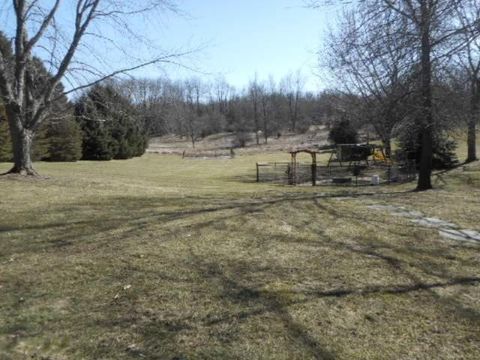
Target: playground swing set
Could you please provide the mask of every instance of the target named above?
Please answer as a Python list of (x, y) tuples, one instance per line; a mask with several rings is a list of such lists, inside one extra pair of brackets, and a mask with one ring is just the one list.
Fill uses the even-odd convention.
[[(375, 185), (411, 179), (414, 175), (410, 165), (394, 163), (381, 145), (368, 144), (341, 144), (332, 146), (299, 148), (289, 150), (290, 156), (290, 162), (256, 163), (257, 175), (257, 182), (265, 181), (286, 183), (290, 185), (296, 185), (310, 183), (314, 186), (332, 184), (348, 184), (354, 181), (356, 185)], [(298, 154), (305, 153), (311, 155), (311, 164), (303, 163), (298, 160)], [(317, 162), (320, 154), (330, 154), (326, 165), (322, 165)]]

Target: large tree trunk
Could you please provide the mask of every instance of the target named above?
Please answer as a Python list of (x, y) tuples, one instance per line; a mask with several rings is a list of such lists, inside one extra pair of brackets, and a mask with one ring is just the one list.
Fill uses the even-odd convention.
[(423, 0), (421, 4), (422, 21), (421, 25), (421, 80), (422, 110), (422, 117), (420, 127), (422, 141), (421, 148), (421, 155), (419, 169), (419, 174), (417, 186), (417, 191), (424, 191), (432, 188), (431, 181), (433, 149), (433, 129), (434, 125), (433, 121), (432, 100), (431, 71), (432, 73), (431, 54), (430, 23), (430, 10), (427, 4), (427, 0)]
[(12, 148), (14, 165), (8, 172), (9, 173), (24, 175), (29, 175), (36, 176), (37, 174), (33, 167), (31, 156), (32, 146), (34, 134), (32, 130), (24, 128), (18, 114), (7, 107), (7, 114), (12, 144)]
[(469, 122), (468, 127), (468, 140), (467, 138), (468, 153), (467, 157), (466, 162), (472, 162), (477, 160), (476, 149), (476, 120), (472, 115), (472, 117)]
[(256, 144), (259, 145), (260, 143), (260, 139), (259, 128), (260, 130), (259, 124), (258, 117), (255, 110), (254, 122), (255, 130)]
[(473, 82), (471, 92), (471, 109), (470, 118), (468, 123), (468, 127), (467, 142), (468, 152), (466, 162), (472, 162), (477, 160), (476, 147), (476, 124), (478, 117), (479, 111), (478, 113), (480, 94), (480, 90), (478, 82)]
[(432, 168), (433, 137), (432, 131), (432, 127), (425, 127), (422, 131), (421, 153), (419, 169), (419, 176), (417, 184), (417, 191), (421, 191), (428, 190), (432, 188), (431, 180)]
[(13, 153), (14, 165), (8, 173), (13, 173), (23, 175), (37, 175), (37, 174), (33, 167), (31, 156), (32, 145), (33, 139), (33, 131), (26, 129), (16, 129), (14, 126), (11, 130), (12, 147)]

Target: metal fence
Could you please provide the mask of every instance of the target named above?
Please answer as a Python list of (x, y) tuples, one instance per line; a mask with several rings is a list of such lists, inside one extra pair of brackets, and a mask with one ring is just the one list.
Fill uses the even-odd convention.
[(371, 163), (367, 165), (347, 165), (341, 166), (336, 164), (328, 166), (314, 165), (310, 163), (301, 163), (297, 162), (295, 165), (290, 162), (273, 162), (269, 163), (256, 163), (256, 178), (257, 182), (270, 182), (282, 184), (297, 185), (308, 184), (317, 185), (359, 185), (384, 184), (405, 182), (415, 180), (417, 171), (414, 163), (406, 163), (399, 165), (390, 165), (383, 163)]

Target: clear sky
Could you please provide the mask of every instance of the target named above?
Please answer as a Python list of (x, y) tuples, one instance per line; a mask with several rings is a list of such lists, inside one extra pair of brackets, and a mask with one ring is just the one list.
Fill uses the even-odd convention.
[[(134, 17), (128, 19), (130, 25), (140, 34), (147, 37), (152, 43), (157, 45), (156, 49), (163, 49), (168, 52), (201, 48), (190, 56), (182, 59), (182, 63), (198, 71), (187, 71), (178, 67), (149, 67), (137, 72), (133, 75), (152, 78), (167, 74), (172, 79), (194, 76), (199, 76), (208, 81), (223, 75), (231, 85), (242, 89), (257, 73), (260, 80), (266, 80), (271, 75), (277, 82), (288, 73), (300, 70), (307, 81), (305, 90), (316, 91), (329, 86), (320, 81), (314, 74), (317, 70), (318, 57), (317, 53), (321, 46), (322, 38), (329, 26), (334, 24), (338, 9), (326, 7), (317, 10), (306, 8), (304, 0), (172, 0), (181, 10), (182, 14), (166, 13), (157, 13), (145, 19)], [(85, 38), (86, 46), (77, 52), (77, 60), (99, 69), (105, 69), (104, 73), (138, 64), (159, 55), (150, 52), (151, 48), (129, 39), (127, 33), (110, 32), (109, 28), (100, 23), (89, 30), (101, 36)], [(57, 24), (65, 31), (64, 38), (69, 40), (73, 28), (74, 2), (67, 1), (62, 3), (57, 19)], [(10, 7), (3, 4), (0, 8), (0, 19), (5, 25), (5, 30), (14, 37), (14, 16)], [(45, 60), (49, 60), (49, 54), (43, 54), (41, 50), (53, 47), (47, 42), (38, 47), (36, 55)], [(71, 81), (77, 84), (83, 83), (80, 77)], [(114, 44), (100, 39), (115, 39)], [(65, 84), (67, 88), (73, 83), (66, 79)], [(45, 0), (42, 4), (50, 6), (51, 1)]]
[[(265, 79), (271, 74), (277, 81), (286, 74), (300, 69), (307, 79), (307, 89), (314, 91), (325, 87), (314, 74), (317, 63), (317, 52), (320, 46), (322, 37), (331, 21), (335, 16), (335, 10), (327, 8), (319, 10), (305, 8), (303, 0), (178, 0), (178, 6), (186, 13), (185, 17), (171, 15), (163, 19), (163, 26), (155, 37), (155, 41), (167, 47), (194, 48), (198, 46), (204, 48), (185, 63), (211, 75), (200, 75), (210, 79), (220, 74), (224, 75), (227, 81), (233, 85), (240, 88), (246, 85), (257, 72), (260, 79)], [(172, 78), (190, 75), (178, 70), (168, 70)], [(149, 69), (142, 71), (142, 75), (151, 76), (155, 74), (155, 70)]]

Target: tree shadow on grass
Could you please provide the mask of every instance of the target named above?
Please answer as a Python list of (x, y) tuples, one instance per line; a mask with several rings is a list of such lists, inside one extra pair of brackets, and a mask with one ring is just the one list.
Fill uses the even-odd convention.
[[(30, 237), (29, 241), (20, 241), (16, 243), (10, 243), (9, 250), (5, 244), (2, 255), (7, 258), (13, 253), (28, 251), (33, 252), (50, 248), (63, 248), (83, 242), (87, 243), (95, 239), (97, 235), (102, 234), (107, 237), (110, 231), (121, 229), (123, 236), (140, 231), (152, 224), (159, 225), (164, 225), (174, 221), (202, 215), (214, 214), (227, 211), (240, 212), (231, 216), (237, 216), (248, 213), (265, 211), (268, 207), (287, 202), (300, 202), (313, 199), (356, 198), (375, 196), (380, 194), (372, 193), (356, 193), (352, 194), (343, 192), (326, 194), (287, 194), (271, 196), (267, 199), (243, 198), (239, 200), (224, 201), (221, 197), (193, 197), (189, 198), (181, 197), (155, 198), (128, 196), (123, 197), (105, 198), (69, 206), (52, 207), (28, 223), (19, 225), (7, 224), (0, 225), (0, 234), (12, 234), (23, 233)], [(42, 215), (48, 215), (49, 220), (51, 217), (65, 219), (61, 221), (46, 222), (42, 219)], [(381, 196), (400, 196), (406, 192), (390, 192)], [(31, 211), (18, 214), (18, 218), (27, 218), (31, 215)], [(204, 206), (204, 202), (213, 202), (218, 204)], [(92, 209), (101, 209), (101, 214), (97, 211), (91, 213)], [(175, 210), (165, 210), (174, 206)], [(41, 238), (42, 232), (46, 235)]]
[[(435, 249), (421, 248), (409, 250), (400, 244), (386, 243), (375, 237), (369, 239), (353, 238), (354, 244), (338, 239), (332, 239), (324, 233), (318, 232), (318, 241), (293, 234), (286, 236), (273, 237), (259, 229), (255, 239), (269, 239), (271, 245), (282, 242), (292, 245), (293, 252), (300, 244), (332, 249), (368, 258), (373, 257), (386, 264), (386, 270), (405, 277), (411, 281), (357, 286), (341, 286), (275, 291), (262, 288), (272, 277), (284, 281), (289, 273), (275, 262), (265, 268), (255, 261), (246, 258), (243, 262), (231, 259), (220, 267), (217, 260), (191, 252), (191, 261), (183, 265), (210, 285), (208, 296), (219, 302), (236, 305), (226, 307), (223, 313), (198, 318), (184, 317), (180, 314), (172, 319), (166, 320), (153, 313), (141, 311), (135, 314), (135, 299), (122, 305), (108, 304), (104, 307), (105, 318), (90, 325), (106, 329), (118, 327), (127, 333), (134, 325), (143, 338), (146, 348), (141, 350), (131, 349), (126, 351), (133, 357), (142, 354), (150, 358), (159, 358), (172, 355), (183, 356), (185, 347), (177, 341), (181, 334), (195, 332), (198, 326), (219, 327), (226, 323), (234, 326), (258, 316), (268, 314), (281, 323), (293, 345), (302, 349), (313, 358), (332, 359), (337, 356), (326, 339), (320, 340), (303, 324), (291, 314), (290, 306), (304, 304), (324, 298), (337, 299), (383, 295), (402, 296), (419, 292), (428, 292), (436, 302), (441, 303), (443, 311), (468, 319), (472, 326), (479, 327), (480, 317), (477, 310), (467, 307), (454, 297), (440, 296), (434, 290), (457, 286), (478, 286), (480, 278), (476, 276), (461, 276), (451, 273), (449, 269), (441, 269), (441, 264), (430, 259), (439, 257)], [(83, 243), (96, 245), (88, 251), (103, 252), (109, 251), (105, 247), (112, 243), (120, 247), (124, 240), (146, 232), (162, 233), (172, 226), (178, 232), (210, 228), (218, 222), (232, 218), (252, 217), (278, 205), (301, 208), (308, 202), (317, 202), (318, 213), (305, 214), (307, 222), (315, 222), (321, 214), (327, 214), (353, 222), (358, 226), (368, 224), (373, 227), (381, 225), (382, 221), (354, 211), (340, 211), (319, 201), (342, 197), (346, 194), (314, 195), (296, 194), (292, 196), (280, 196), (265, 200), (246, 198), (221, 204), (220, 199), (213, 198), (215, 205), (203, 206), (207, 199), (212, 204), (212, 198), (171, 198), (162, 203), (163, 199), (153, 198), (123, 197), (111, 199), (110, 203), (105, 204), (104, 199), (68, 210), (64, 206), (49, 211), (59, 216), (67, 211), (69, 219), (83, 219), (82, 207), (107, 207), (109, 211), (91, 220), (74, 220), (62, 227), (60, 222), (32, 224), (31, 229), (24, 227), (10, 231), (63, 231), (30, 246), (18, 244), (12, 248), (14, 253), (26, 249), (33, 252), (46, 251), (60, 252), (71, 251), (83, 251)], [(210, 334), (227, 347), (239, 335), (232, 332), (216, 329)], [(109, 356), (109, 344), (102, 350), (95, 344), (93, 350), (97, 356)], [(251, 274), (262, 275), (260, 282), (251, 282)], [(18, 283), (17, 293), (21, 293), (29, 284)], [(114, 237), (110, 234), (119, 227), (123, 230)], [(113, 306), (118, 306), (122, 314), (111, 312)], [(153, 271), (148, 278), (162, 277)], [(19, 326), (4, 330), (8, 333)], [(61, 244), (64, 239), (69, 239), (69, 243)], [(208, 352), (209, 343), (202, 351)], [(195, 291), (193, 282), (191, 291)]]
[[(214, 326), (226, 321), (232, 322), (245, 321), (251, 316), (269, 313), (273, 315), (277, 321), (280, 321), (288, 334), (288, 338), (293, 340), (297, 346), (301, 347), (305, 353), (316, 359), (335, 359), (336, 355), (317, 339), (299, 322), (291, 315), (288, 309), (288, 300), (282, 298), (281, 294), (274, 294), (270, 292), (260, 291), (254, 287), (246, 286), (236, 279), (230, 276), (216, 263), (206, 261), (200, 257), (192, 253), (193, 263), (194, 270), (204, 278), (208, 280), (216, 290), (218, 297), (225, 301), (238, 304), (247, 309), (257, 309), (250, 313), (247, 311), (240, 313), (230, 315), (225, 318), (205, 319), (204, 324), (208, 326)], [(238, 270), (232, 265), (230, 266), (235, 268), (228, 269), (230, 273), (239, 274)], [(253, 272), (255, 267), (249, 267), (253, 264), (248, 264), (249, 268)], [(241, 268), (245, 268), (244, 263)]]

